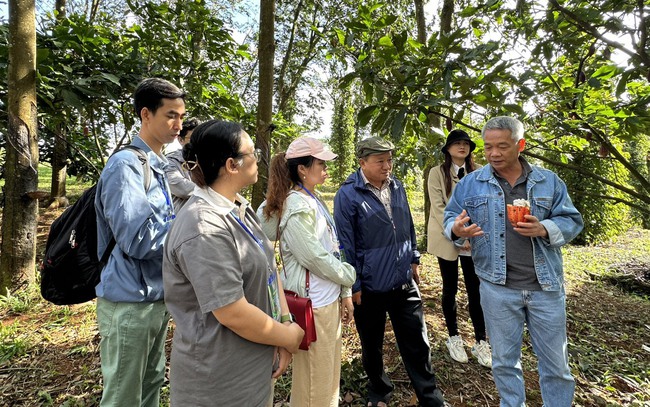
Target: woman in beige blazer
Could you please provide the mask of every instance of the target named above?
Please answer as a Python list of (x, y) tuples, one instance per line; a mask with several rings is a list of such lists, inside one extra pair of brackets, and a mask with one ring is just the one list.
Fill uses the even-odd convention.
[(475, 273), (468, 240), (461, 248), (455, 245), (443, 235), (443, 213), (454, 188), (463, 176), (481, 167), (473, 161), (472, 153), (476, 146), (465, 131), (456, 129), (450, 132), (442, 151), (445, 157), (444, 163), (431, 169), (428, 180), (428, 190), (431, 202), (431, 207), (428, 225), (428, 251), (437, 257), (443, 283), (442, 292), (442, 307), (449, 335), (446, 343), (452, 359), (465, 364), (468, 360), (463, 341), (458, 332), (456, 295), (458, 290), (458, 262), (460, 258), (468, 299), (470, 316), (474, 329), (475, 343), (471, 351), (481, 365), (491, 368), (491, 350), (487, 340), (483, 313), (480, 303), (479, 280)]

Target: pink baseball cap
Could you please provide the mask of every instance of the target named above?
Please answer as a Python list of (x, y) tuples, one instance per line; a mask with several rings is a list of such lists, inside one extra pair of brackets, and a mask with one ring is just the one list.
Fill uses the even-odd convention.
[(286, 152), (286, 158), (288, 159), (311, 156), (320, 160), (329, 161), (338, 157), (338, 155), (329, 150), (327, 146), (319, 140), (311, 137), (301, 137), (294, 140), (289, 146)]

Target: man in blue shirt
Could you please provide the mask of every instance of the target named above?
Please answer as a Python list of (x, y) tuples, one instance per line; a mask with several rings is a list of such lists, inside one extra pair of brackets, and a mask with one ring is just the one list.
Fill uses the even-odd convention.
[(414, 226), (404, 187), (397, 179), (391, 177), (393, 143), (374, 137), (360, 141), (357, 146), (360, 168), (348, 177), (336, 194), (334, 208), (335, 222), (347, 262), (355, 267), (357, 276), (352, 292), (355, 324), (360, 337), (362, 352), (362, 362), (368, 377), (368, 406), (386, 406), (390, 399), (394, 387), (383, 366), (383, 344), (387, 314), (390, 318), (399, 351), (420, 405), (424, 407), (445, 406), (443, 395), (437, 386), (430, 358), (430, 349), (420, 293), (418, 288), (420, 255), (418, 251)]
[[(445, 233), (451, 240), (470, 239), (476, 274), (480, 279), (481, 303), (492, 348), (492, 372), (501, 400), (501, 407), (525, 407), (525, 388), (520, 359), (524, 325), (528, 328), (534, 350), (538, 358), (539, 381), (544, 406), (569, 407), (572, 403), (575, 385), (568, 362), (565, 297), (561, 247), (577, 236), (583, 228), (583, 219), (568, 197), (565, 183), (551, 171), (531, 165), (519, 155), (524, 148), (523, 125), (519, 120), (509, 117), (494, 117), (485, 124), (482, 133), (486, 159), (490, 164), (465, 176), (458, 184), (445, 210), (444, 219)], [(516, 200), (529, 204), (530, 212), (523, 222), (509, 223), (506, 208)]]
[[(185, 113), (184, 92), (166, 80), (154, 78), (141, 81), (134, 93), (135, 110), (142, 122), (139, 135), (133, 139), (132, 144), (147, 153), (149, 168), (142, 165), (137, 154), (127, 149), (117, 152), (109, 159), (97, 185), (95, 204), (97, 215), (98, 241), (98, 258), (102, 256), (112, 237), (117, 242), (102, 272), (100, 283), (96, 286), (97, 302), (97, 319), (101, 338), (100, 353), (104, 387), (100, 406), (159, 407), (160, 388), (163, 384), (166, 360), (164, 347), (169, 317), (163, 299), (162, 266), (163, 244), (174, 216), (173, 204), (164, 171), (167, 161), (162, 154), (162, 146), (171, 142), (179, 135)], [(151, 183), (145, 191), (144, 171), (151, 171)]]

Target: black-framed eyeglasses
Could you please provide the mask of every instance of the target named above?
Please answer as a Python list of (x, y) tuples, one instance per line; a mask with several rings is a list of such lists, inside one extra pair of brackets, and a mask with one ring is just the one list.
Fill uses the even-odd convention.
[(251, 153), (240, 153), (239, 156), (253, 155), (255, 158), (258, 163), (260, 161), (262, 152), (261, 149), (257, 148)]

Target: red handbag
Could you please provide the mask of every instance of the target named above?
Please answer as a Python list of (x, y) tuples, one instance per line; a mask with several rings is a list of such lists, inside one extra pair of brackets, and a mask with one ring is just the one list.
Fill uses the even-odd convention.
[[(308, 350), (311, 343), (316, 341), (317, 339), (314, 317), (311, 299), (308, 297), (309, 293), (309, 270), (306, 270), (306, 278), (305, 285), (307, 297), (300, 297), (296, 292), (289, 290), (284, 290), (285, 297), (291, 314), (293, 314), (295, 321), (305, 332), (301, 343), (299, 349), (304, 350)], [(277, 239), (276, 243), (279, 243), (279, 252), (283, 271), (286, 275), (280, 240), (279, 225), (276, 233)]]
[[(296, 292), (289, 290), (284, 290), (285, 297), (291, 314), (293, 314), (295, 321), (305, 332), (304, 336), (298, 349), (304, 350), (308, 350), (311, 343), (316, 341), (317, 338), (313, 312), (311, 299), (307, 297), (300, 297)], [(307, 269), (306, 282), (307, 294), (309, 287), (309, 272)]]

